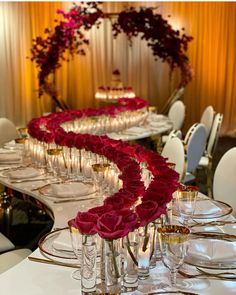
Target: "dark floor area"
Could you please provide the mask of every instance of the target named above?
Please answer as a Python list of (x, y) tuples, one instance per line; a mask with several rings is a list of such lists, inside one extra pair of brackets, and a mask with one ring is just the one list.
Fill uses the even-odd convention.
[[(28, 203), (21, 197), (19, 193), (13, 191), (13, 197), (11, 203), (13, 210), (12, 223), (11, 227), (6, 230), (6, 228), (2, 227), (1, 231), (7, 235), (14, 244), (18, 247), (26, 247), (34, 250), (37, 248), (39, 239), (46, 233), (50, 231), (53, 225), (53, 221), (49, 215), (35, 205)], [(222, 156), (227, 151), (231, 148), (236, 146), (236, 138), (230, 137), (221, 137), (218, 142), (218, 143), (213, 159), (213, 170), (214, 170)], [(206, 192), (206, 178), (203, 172), (201, 170), (197, 175), (197, 185), (199, 185), (202, 192)]]

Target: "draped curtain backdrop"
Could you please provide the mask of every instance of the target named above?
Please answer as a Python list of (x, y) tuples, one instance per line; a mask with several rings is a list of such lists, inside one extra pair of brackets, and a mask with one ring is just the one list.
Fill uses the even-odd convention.
[[(187, 108), (187, 113), (185, 123), (185, 130), (189, 128), (192, 124), (199, 121), (202, 112), (206, 106), (211, 104), (216, 111), (224, 114), (222, 133), (226, 134), (236, 128), (236, 55), (235, 51), (236, 37), (236, 3), (230, 2), (105, 2), (102, 9), (107, 12), (119, 12), (126, 6), (135, 6), (158, 7), (156, 11), (164, 16), (176, 30), (185, 27), (185, 33), (193, 36), (194, 40), (189, 45), (188, 55), (194, 71), (194, 78), (186, 88), (183, 99)], [(160, 110), (179, 81), (179, 74), (177, 70), (170, 76), (168, 65), (154, 59), (151, 51), (145, 41), (141, 41), (139, 37), (135, 38), (131, 47), (125, 35), (121, 35), (116, 39), (112, 38), (111, 21), (106, 20), (101, 22), (100, 29), (94, 28), (88, 33), (90, 44), (86, 49), (86, 56), (75, 56), (69, 63), (64, 62), (62, 67), (56, 72), (56, 84), (63, 100), (72, 108), (82, 108), (98, 106), (94, 98), (97, 86), (110, 84), (112, 70), (120, 69), (123, 85), (132, 85), (137, 95), (145, 99)], [(37, 72), (36, 65), (26, 58), (30, 53), (33, 38), (44, 35), (44, 28), (55, 27), (54, 19), (58, 17), (56, 9), (61, 8), (67, 10), (73, 5), (69, 2), (0, 2), (0, 117), (7, 117), (19, 126), (24, 126), (31, 118), (39, 116), (44, 112), (51, 110), (51, 99), (46, 94), (38, 100), (37, 87)]]

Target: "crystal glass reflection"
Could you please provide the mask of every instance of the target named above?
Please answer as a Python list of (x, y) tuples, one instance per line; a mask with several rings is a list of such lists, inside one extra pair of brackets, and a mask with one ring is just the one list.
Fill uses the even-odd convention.
[(176, 277), (177, 271), (184, 261), (186, 255), (187, 249), (187, 243), (190, 231), (187, 227), (176, 225), (167, 225), (158, 229), (160, 244), (162, 260), (163, 263), (170, 271), (171, 286), (175, 288), (177, 287), (181, 287), (181, 285), (176, 283)]
[[(82, 261), (82, 236), (77, 228), (75, 228), (69, 221), (68, 225), (69, 225), (71, 240), (72, 246), (74, 253), (78, 260), (78, 263), (81, 267)], [(81, 271), (82, 270), (78, 269), (72, 272), (72, 278), (76, 279), (77, 280), (81, 280)]]
[(186, 185), (182, 185), (177, 189), (176, 196), (176, 203), (178, 212), (182, 220), (183, 225), (187, 226), (190, 218), (191, 218), (195, 210), (196, 203), (196, 199), (198, 194), (198, 188), (194, 186)]

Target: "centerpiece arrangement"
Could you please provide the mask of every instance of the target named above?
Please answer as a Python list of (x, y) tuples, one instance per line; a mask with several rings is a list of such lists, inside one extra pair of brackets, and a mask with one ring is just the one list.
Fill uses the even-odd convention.
[[(178, 174), (170, 168), (166, 159), (154, 152), (136, 144), (129, 144), (124, 142), (111, 139), (104, 135), (87, 134), (75, 133), (73, 130), (67, 131), (63, 128), (67, 122), (69, 123), (87, 117), (102, 116), (113, 117), (129, 111), (131, 115), (138, 110), (144, 112), (148, 103), (140, 98), (131, 99), (119, 99), (120, 105), (105, 107), (98, 110), (94, 109), (80, 110), (71, 110), (55, 113), (42, 117), (31, 120), (28, 125), (28, 131), (34, 146), (40, 146), (42, 155), (44, 155), (51, 145), (71, 150), (75, 149), (101, 156), (104, 162), (114, 163), (120, 171), (119, 178), (122, 184), (116, 192), (106, 197), (102, 205), (94, 208), (90, 208), (87, 212), (78, 212), (74, 219), (69, 221), (70, 226), (75, 227), (84, 236), (83, 241), (84, 248), (88, 250), (93, 243), (89, 241), (91, 235), (98, 234), (106, 244), (104, 247), (105, 251), (104, 261), (109, 258), (111, 260), (104, 265), (112, 265), (113, 269), (108, 269), (104, 266), (106, 274), (104, 277), (110, 279), (105, 283), (114, 289), (114, 285), (119, 289), (121, 276), (119, 265), (121, 265), (119, 261), (120, 257), (117, 253), (120, 253), (119, 247), (120, 239), (126, 237), (126, 243), (130, 257), (134, 258), (132, 261), (136, 261), (132, 250), (134, 243), (131, 235), (139, 228), (139, 237), (143, 239), (142, 253), (148, 261), (153, 250), (149, 244), (151, 240), (151, 232), (157, 219), (166, 212), (167, 205), (172, 199), (172, 195), (178, 186)], [(37, 149), (35, 156), (40, 157), (36, 160), (44, 161), (45, 157), (40, 155)], [(149, 175), (148, 179), (144, 179), (143, 171)], [(76, 156), (81, 157), (80, 152)]]

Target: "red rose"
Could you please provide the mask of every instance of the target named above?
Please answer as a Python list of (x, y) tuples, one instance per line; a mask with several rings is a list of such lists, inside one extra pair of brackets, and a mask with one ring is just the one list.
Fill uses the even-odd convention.
[(121, 238), (125, 236), (132, 230), (133, 226), (133, 224), (125, 221), (128, 214), (126, 214), (122, 215), (115, 211), (111, 211), (102, 215), (97, 221), (97, 232), (101, 238), (110, 240), (113, 239), (117, 239)]
[(158, 206), (158, 203), (153, 201), (145, 201), (136, 207), (136, 213), (138, 216), (140, 224), (140, 226), (144, 226), (153, 221), (161, 216), (161, 214), (165, 213), (165, 209), (162, 207)]
[(104, 214), (104, 213), (109, 212), (112, 210), (112, 207), (109, 203), (108, 205), (99, 206), (94, 208), (89, 209), (88, 212), (92, 213), (92, 214), (97, 216), (98, 217), (99, 217)]
[(73, 227), (77, 228), (82, 234), (91, 235), (95, 234), (97, 231), (96, 223), (97, 221), (97, 217), (96, 215), (89, 212), (78, 212), (76, 218), (69, 221), (69, 224), (73, 225)]

